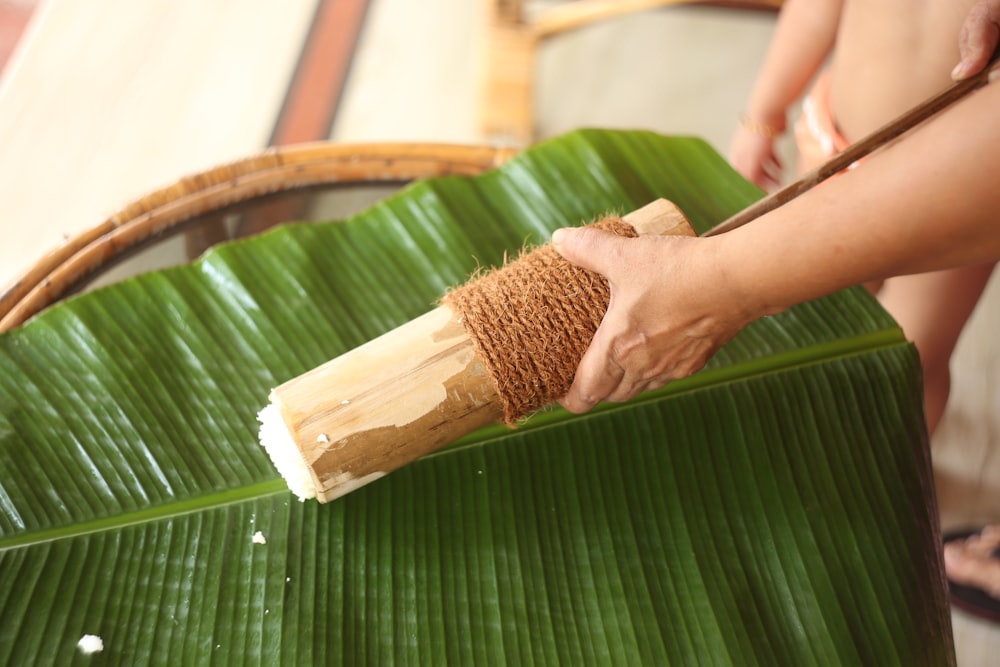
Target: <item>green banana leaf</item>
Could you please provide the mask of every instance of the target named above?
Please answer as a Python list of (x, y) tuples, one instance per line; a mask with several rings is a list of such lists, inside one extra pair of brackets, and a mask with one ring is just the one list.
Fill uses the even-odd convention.
[[(707, 664), (768, 665), (941, 665), (955, 662), (916, 353), (864, 289), (848, 290), (753, 324), (717, 354), (703, 372), (622, 406), (604, 406), (582, 417), (547, 409), (519, 428), (489, 427), (333, 503), (300, 502), (290, 494), (258, 443), (256, 415), (270, 388), (428, 311), (448, 288), (528, 243), (543, 243), (554, 228), (636, 208), (659, 196), (676, 202), (702, 232), (761, 196), (701, 140), (629, 131), (581, 130), (533, 147), (502, 167), (479, 177), (420, 181), (346, 222), (286, 225), (259, 237), (217, 247), (192, 265), (155, 272), (65, 301), (0, 339), (0, 664), (53, 664), (518, 665)], [(84, 656), (75, 645), (85, 633), (102, 637), (104, 652)]]

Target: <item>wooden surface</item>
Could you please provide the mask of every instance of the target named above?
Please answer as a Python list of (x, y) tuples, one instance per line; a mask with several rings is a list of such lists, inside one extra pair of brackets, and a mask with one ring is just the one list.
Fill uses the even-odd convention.
[(0, 200), (4, 203), (4, 241), (0, 246), (0, 284), (7, 284), (37, 258), (71, 236), (100, 222), (127, 202), (192, 173), (257, 152), (267, 144), (316, 6), (316, 0), (254, 0), (145, 0), (136, 3), (117, 0), (44, 0), (0, 83)]

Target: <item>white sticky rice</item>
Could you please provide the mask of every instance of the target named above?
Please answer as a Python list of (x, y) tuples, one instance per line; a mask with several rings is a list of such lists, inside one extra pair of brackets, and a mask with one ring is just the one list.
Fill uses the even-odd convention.
[(85, 654), (91, 654), (103, 651), (104, 647), (103, 641), (101, 637), (93, 634), (85, 634), (80, 639), (77, 644), (78, 649)]
[(316, 490), (312, 477), (292, 436), (285, 423), (277, 406), (271, 402), (258, 413), (258, 420), (261, 425), (259, 431), (259, 439), (273, 463), (286, 482), (290, 490), (302, 501), (316, 497)]

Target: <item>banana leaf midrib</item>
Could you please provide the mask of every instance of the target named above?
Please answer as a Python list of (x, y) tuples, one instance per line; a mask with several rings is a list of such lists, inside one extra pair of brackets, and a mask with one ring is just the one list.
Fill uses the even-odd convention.
[(114, 515), (66, 526), (29, 531), (0, 539), (0, 553), (10, 549), (35, 545), (62, 539), (68, 539), (100, 532), (116, 530), (149, 522), (173, 518), (196, 513), (208, 509), (215, 509), (282, 493), (288, 493), (287, 487), (281, 478), (270, 481), (241, 486), (223, 491), (188, 498), (172, 503), (150, 506), (141, 510)]
[[(783, 353), (738, 364), (705, 370), (692, 376), (672, 382), (664, 388), (651, 392), (626, 404), (600, 404), (592, 413), (617, 410), (708, 387), (744, 380), (769, 373), (775, 373), (887, 348), (906, 342), (901, 330), (889, 328), (828, 343), (790, 350)], [(209, 493), (166, 504), (155, 505), (143, 509), (65, 526), (35, 530), (0, 538), (0, 553), (9, 549), (25, 547), (61, 539), (68, 539), (99, 532), (121, 529), (149, 522), (168, 519), (289, 492), (283, 480), (279, 478), (270, 481), (238, 486), (221, 492)], [(496, 424), (479, 430), (424, 458), (440, 456), (462, 449), (484, 446), (508, 432), (507, 426)], [(527, 429), (539, 428), (582, 417), (571, 415), (561, 410), (546, 410), (529, 417), (520, 428)]]
[[(705, 369), (689, 377), (673, 381), (661, 389), (649, 392), (625, 404), (601, 403), (593, 409), (590, 414), (621, 409), (626, 406), (633, 406), (700, 389), (748, 379), (770, 373), (775, 373), (827, 362), (863, 353), (874, 352), (908, 342), (899, 328), (888, 328), (857, 336), (789, 350), (769, 356), (726, 366)], [(548, 411), (532, 415), (524, 427), (532, 427), (565, 420), (564, 412)], [(460, 446), (470, 446), (486, 442), (481, 436), (487, 429), (504, 428), (498, 425), (488, 427), (457, 441), (446, 449), (428, 456), (435, 456)]]

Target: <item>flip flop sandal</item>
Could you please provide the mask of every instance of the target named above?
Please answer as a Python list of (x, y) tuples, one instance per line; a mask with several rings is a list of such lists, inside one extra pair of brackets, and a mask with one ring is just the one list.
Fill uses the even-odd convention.
[[(996, 598), (977, 587), (954, 582), (949, 577), (948, 581), (950, 598), (953, 606), (970, 614), (988, 621), (1000, 623), (1000, 599)], [(981, 532), (982, 527), (951, 532), (943, 536), (943, 543), (945, 544), (966, 539)], [(1000, 559), (1000, 548), (996, 548), (989, 556)]]

